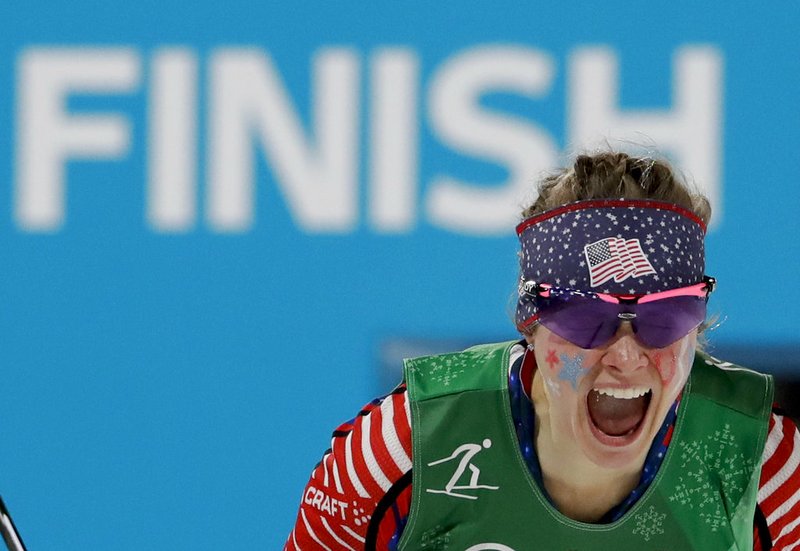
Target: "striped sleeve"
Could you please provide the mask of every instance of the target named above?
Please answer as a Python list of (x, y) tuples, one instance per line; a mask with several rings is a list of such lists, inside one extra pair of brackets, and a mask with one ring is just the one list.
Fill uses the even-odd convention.
[[(769, 425), (769, 431), (762, 461), (762, 468), (758, 496), (758, 505), (766, 521), (773, 551), (788, 551), (796, 549), (800, 551), (800, 468), (800, 433), (791, 418), (773, 412)], [(757, 536), (755, 550), (762, 549)]]
[[(410, 415), (405, 386), (401, 385), (392, 393), (365, 406), (354, 420), (339, 427), (334, 431), (330, 450), (325, 453), (321, 462), (314, 469), (303, 493), (295, 525), (284, 547), (284, 551), (314, 550), (320, 549), (335, 551), (344, 550), (358, 551), (364, 549), (369, 525), (376, 508), (382, 499), (411, 467), (411, 444)], [(380, 532), (387, 535), (394, 532), (392, 527), (382, 525)], [(392, 521), (395, 515), (389, 515), (388, 520)]]

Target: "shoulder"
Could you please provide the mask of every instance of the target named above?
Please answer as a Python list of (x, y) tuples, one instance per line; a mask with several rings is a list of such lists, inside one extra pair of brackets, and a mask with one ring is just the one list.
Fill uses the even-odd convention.
[(339, 426), (333, 433), (331, 448), (321, 463), (323, 469), (327, 466), (332, 473), (336, 473), (343, 489), (353, 492), (363, 498), (379, 498), (391, 487), (394, 482), (411, 469), (411, 436), (409, 407), (405, 385), (400, 385), (393, 392), (366, 405), (355, 418)]
[(525, 348), (520, 341), (509, 341), (505, 342), (476, 345), (461, 351), (406, 359), (404, 363), (404, 372), (408, 387), (411, 401), (416, 403), (430, 399), (479, 389), (490, 390), (498, 390), (508, 388), (508, 378), (502, 374), (508, 374), (509, 367)]
[(370, 521), (378, 506), (411, 469), (411, 433), (406, 386), (401, 385), (390, 394), (372, 401), (361, 409), (356, 417), (338, 427), (332, 434), (331, 446), (314, 469), (303, 493), (296, 522), (285, 549), (293, 550), (316, 545), (357, 548), (365, 541)]
[(765, 422), (769, 414), (774, 394), (774, 384), (773, 379), (770, 375), (758, 372), (729, 362), (717, 359), (703, 352), (697, 352), (692, 369), (691, 380), (693, 390), (703, 395), (705, 398), (751, 417), (758, 418)]
[(768, 527), (773, 544), (773, 550), (788, 549), (800, 544), (800, 468), (800, 433), (791, 418), (776, 411), (772, 415), (769, 422), (769, 430), (763, 454), (761, 475), (758, 496), (758, 504)]

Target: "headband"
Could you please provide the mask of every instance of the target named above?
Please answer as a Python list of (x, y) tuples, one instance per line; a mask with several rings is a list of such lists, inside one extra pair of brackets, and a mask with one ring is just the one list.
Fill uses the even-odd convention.
[(683, 207), (662, 201), (621, 199), (581, 201), (562, 206), (524, 220), (516, 228), (521, 244), (520, 262), (521, 278), (515, 323), (521, 329), (530, 326), (539, 317), (533, 298), (523, 291), (523, 283), (531, 281), (572, 289), (623, 295), (643, 295), (700, 283), (705, 272), (704, 241), (706, 226), (698, 216)]

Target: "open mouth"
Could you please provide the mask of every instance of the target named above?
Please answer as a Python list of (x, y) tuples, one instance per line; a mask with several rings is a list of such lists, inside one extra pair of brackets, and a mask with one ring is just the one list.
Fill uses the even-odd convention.
[(602, 433), (610, 437), (624, 437), (633, 434), (641, 425), (646, 415), (652, 396), (652, 390), (648, 387), (641, 386), (639, 387), (617, 388), (603, 387), (591, 389), (587, 397), (587, 404), (590, 419), (595, 428)]

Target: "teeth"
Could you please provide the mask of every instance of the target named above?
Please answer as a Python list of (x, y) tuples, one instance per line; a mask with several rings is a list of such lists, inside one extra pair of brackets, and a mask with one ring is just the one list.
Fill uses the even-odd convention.
[(631, 399), (640, 397), (648, 393), (651, 389), (649, 387), (641, 386), (636, 387), (620, 388), (594, 388), (595, 391), (601, 394), (607, 395), (617, 399)]

